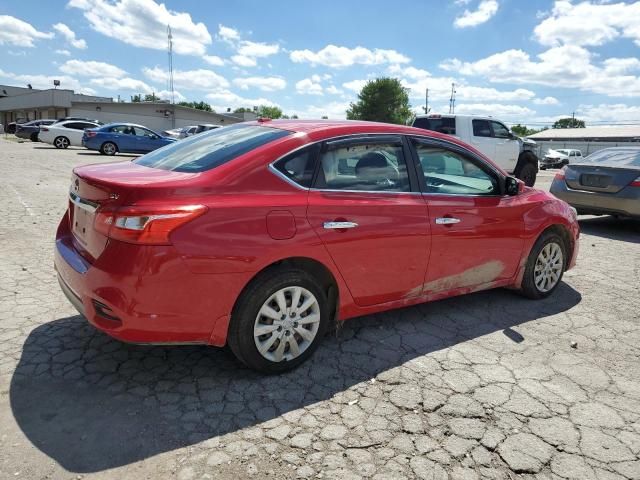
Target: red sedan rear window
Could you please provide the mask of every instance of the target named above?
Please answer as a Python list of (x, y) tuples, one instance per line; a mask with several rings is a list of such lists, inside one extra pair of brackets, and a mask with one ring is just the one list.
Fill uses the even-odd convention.
[(187, 139), (176, 142), (147, 154), (135, 160), (134, 163), (149, 167), (173, 171), (194, 173), (209, 170), (216, 167), (263, 145), (292, 134), (290, 131), (268, 127), (238, 124), (232, 126), (220, 128), (192, 136)]

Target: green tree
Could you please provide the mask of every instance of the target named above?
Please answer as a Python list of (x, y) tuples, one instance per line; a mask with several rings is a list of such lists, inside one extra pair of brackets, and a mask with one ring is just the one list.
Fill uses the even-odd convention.
[(516, 124), (511, 127), (511, 131), (516, 135), (521, 137), (525, 137), (539, 132), (542, 130), (531, 129), (526, 126), (527, 125)]
[(253, 112), (253, 109), (244, 107), (239, 107), (234, 110), (233, 113), (249, 113)]
[(184, 101), (180, 101), (178, 105), (199, 110), (207, 111), (208, 112), (212, 112), (216, 113), (214, 111), (209, 104), (203, 101), (197, 102), (194, 101), (190, 102)]
[(327, 115), (323, 115), (322, 117), (321, 115), (321, 119), (328, 119), (328, 116)]
[(132, 96), (131, 97), (131, 102), (134, 103), (138, 103), (143, 101), (142, 98), (143, 97), (139, 94), (137, 94)]
[(577, 119), (570, 117), (565, 117), (567, 118), (562, 118), (554, 122), (552, 128), (556, 129), (561, 128), (585, 128), (586, 126), (585, 121)]
[(261, 105), (258, 109), (257, 116), (263, 118), (278, 119), (282, 117), (283, 113), (281, 109), (275, 106)]
[(346, 113), (348, 119), (376, 121), (399, 124), (405, 124), (412, 114), (410, 107), (408, 95), (408, 89), (404, 88), (398, 79), (383, 77), (368, 81), (359, 94), (357, 103), (351, 103), (349, 108)]

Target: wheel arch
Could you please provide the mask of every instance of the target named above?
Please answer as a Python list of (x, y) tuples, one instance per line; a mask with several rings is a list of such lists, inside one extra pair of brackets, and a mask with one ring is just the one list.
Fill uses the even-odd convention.
[(118, 144), (115, 141), (111, 140), (104, 140), (100, 145), (99, 151), (100, 150), (101, 152), (105, 144), (110, 143), (114, 145), (116, 153), (118, 153), (120, 152)]

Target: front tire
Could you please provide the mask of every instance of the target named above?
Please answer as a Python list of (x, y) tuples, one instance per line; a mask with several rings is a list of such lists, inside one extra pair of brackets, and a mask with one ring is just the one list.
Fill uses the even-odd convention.
[(521, 293), (525, 296), (532, 299), (541, 299), (551, 295), (560, 283), (567, 263), (567, 249), (562, 238), (557, 234), (553, 232), (546, 232), (541, 235), (534, 245), (528, 257), (521, 288)]
[(533, 163), (527, 161), (522, 167), (518, 173), (517, 177), (524, 182), (526, 186), (530, 187), (534, 186), (536, 180), (537, 174), (536, 168)]
[(60, 136), (55, 138), (53, 143), (56, 148), (61, 149), (65, 149), (69, 147), (70, 143), (69, 139), (68, 138), (63, 136)]
[(233, 311), (228, 334), (228, 344), (235, 356), (248, 367), (261, 372), (271, 374), (278, 373), (293, 369), (305, 361), (317, 347), (325, 333), (329, 322), (329, 303), (325, 294), (315, 278), (303, 270), (289, 269), (272, 271), (259, 277), (246, 288)]
[(104, 143), (103, 143), (100, 149), (100, 153), (104, 154), (105, 155), (112, 156), (116, 154), (118, 150), (116, 145), (112, 142), (106, 142)]

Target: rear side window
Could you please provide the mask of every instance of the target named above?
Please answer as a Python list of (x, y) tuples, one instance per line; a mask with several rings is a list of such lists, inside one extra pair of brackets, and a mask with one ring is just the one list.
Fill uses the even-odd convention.
[(438, 118), (430, 117), (417, 117), (414, 121), (412, 126), (441, 133), (452, 135), (456, 135), (455, 118), (451, 117)]
[(313, 145), (293, 153), (278, 161), (274, 166), (279, 171), (292, 181), (301, 186), (309, 189), (311, 186), (319, 145)]
[(292, 132), (280, 129), (268, 127), (239, 124), (217, 129), (176, 142), (138, 158), (133, 163), (149, 167), (180, 172), (202, 172), (216, 167), (250, 151), (291, 134)]
[(492, 135), (491, 128), (488, 120), (478, 120), (474, 119), (472, 121), (473, 135), (477, 137), (491, 137)]

